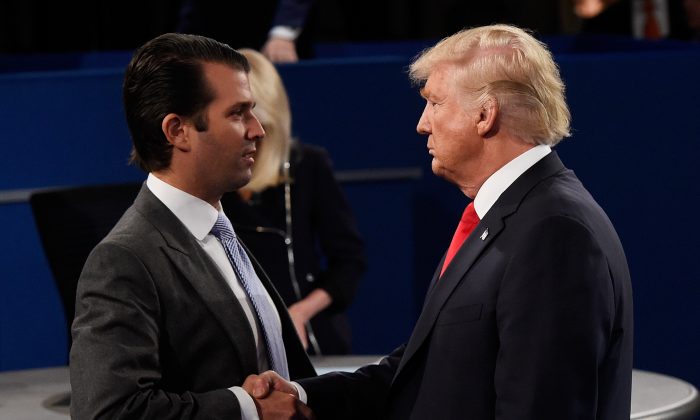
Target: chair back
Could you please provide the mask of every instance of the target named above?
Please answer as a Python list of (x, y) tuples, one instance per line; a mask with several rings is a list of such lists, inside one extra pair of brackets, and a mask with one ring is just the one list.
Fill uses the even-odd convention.
[(140, 182), (124, 184), (100, 185), (47, 190), (33, 193), (29, 200), (41, 242), (63, 305), (67, 327), (69, 349), (71, 344), (70, 330), (74, 316), (77, 283), (84, 264), (90, 252), (110, 231), (128, 207), (132, 204), (142, 185)]

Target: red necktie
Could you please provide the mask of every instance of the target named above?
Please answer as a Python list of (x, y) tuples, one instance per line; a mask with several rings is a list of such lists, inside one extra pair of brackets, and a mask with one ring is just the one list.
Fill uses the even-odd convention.
[(656, 17), (656, 7), (653, 0), (645, 0), (643, 8), (644, 8), (645, 19), (644, 30), (644, 37), (648, 39), (657, 39), (661, 38), (661, 33), (658, 21)]
[(465, 209), (461, 219), (450, 244), (442, 269), (440, 276), (441, 276), (463, 243), (469, 235), (478, 224), (480, 220), (474, 209), (473, 200)]

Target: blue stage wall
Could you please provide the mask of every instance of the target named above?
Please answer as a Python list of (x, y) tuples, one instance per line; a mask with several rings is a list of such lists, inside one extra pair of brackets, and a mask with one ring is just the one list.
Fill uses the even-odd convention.
[[(636, 322), (635, 367), (674, 375), (700, 385), (700, 343), (699, 266), (694, 260), (699, 253), (700, 224), (695, 213), (700, 203), (696, 157), (700, 149), (700, 82), (700, 51), (683, 49), (572, 53), (563, 48), (557, 55), (568, 90), (573, 117), (573, 136), (556, 148), (566, 164), (576, 172), (607, 211), (618, 230), (627, 253), (633, 277)], [(454, 187), (431, 175), (424, 139), (415, 133), (415, 125), (422, 109), (422, 101), (406, 77), (407, 56), (312, 61), (280, 67), (292, 101), (296, 133), (302, 141), (325, 146), (330, 152), (337, 170), (346, 175), (369, 169), (374, 175), (408, 173), (413, 175), (362, 182), (350, 176), (344, 185), (368, 248), (369, 270), (351, 312), (357, 353), (385, 353), (407, 339), (421, 306), (425, 287), (449, 240), (466, 200)], [(66, 340), (60, 303), (25, 198), (30, 189), (58, 186), (108, 183), (143, 179), (143, 174), (126, 164), (130, 145), (120, 101), (122, 67), (113, 67), (129, 57), (123, 54), (106, 65), (50, 71), (0, 74), (0, 116), (3, 152), (0, 156), (0, 296), (0, 370), (60, 365), (66, 362)]]

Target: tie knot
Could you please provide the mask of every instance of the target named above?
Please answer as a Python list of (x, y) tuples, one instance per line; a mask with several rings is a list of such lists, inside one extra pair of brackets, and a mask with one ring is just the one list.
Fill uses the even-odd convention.
[(232, 240), (236, 237), (231, 224), (229, 220), (223, 213), (219, 213), (218, 217), (216, 221), (211, 230), (211, 233), (220, 240)]
[(473, 224), (477, 224), (480, 220), (475, 210), (474, 206), (474, 202), (472, 200), (465, 209), (462, 216), (461, 221), (463, 223)]
[(473, 200), (467, 206), (464, 211), (461, 219), (455, 232), (451, 243), (446, 255), (441, 272), (441, 277), (459, 249), (475, 227), (479, 224), (480, 220), (474, 208)]

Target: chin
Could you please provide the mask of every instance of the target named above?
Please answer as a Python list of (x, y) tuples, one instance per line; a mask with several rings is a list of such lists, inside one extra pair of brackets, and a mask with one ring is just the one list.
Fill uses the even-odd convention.
[(252, 177), (250, 176), (246, 176), (248, 177), (243, 177), (236, 180), (230, 184), (230, 188), (229, 191), (234, 191), (239, 189), (247, 185), (250, 181)]
[(438, 164), (434, 161), (433, 161), (431, 165), (432, 172), (437, 176), (443, 178), (445, 178), (445, 171), (443, 167)]
[(455, 184), (457, 184), (457, 183), (452, 175), (454, 175), (445, 170), (446, 169), (440, 166), (434, 165), (432, 167), (433, 174), (443, 179), (448, 182)]

